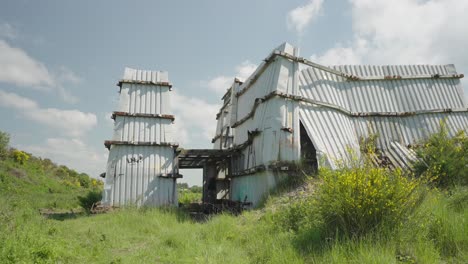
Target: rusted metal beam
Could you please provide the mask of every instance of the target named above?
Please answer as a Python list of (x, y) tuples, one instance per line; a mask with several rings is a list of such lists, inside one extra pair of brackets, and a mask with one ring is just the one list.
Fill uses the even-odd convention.
[(122, 87), (122, 84), (126, 83), (131, 84), (149, 85), (167, 87), (172, 88), (172, 84), (168, 82), (162, 82), (144, 81), (133, 80), (125, 79), (121, 79), (117, 84), (117, 86)]
[(375, 81), (398, 80), (426, 79), (457, 79), (464, 78), (464, 74), (451, 74), (447, 75), (439, 74), (412, 75), (408, 75), (402, 76), (398, 75), (386, 76), (360, 76), (348, 74), (325, 66), (318, 64), (301, 57), (297, 57), (287, 53), (279, 51), (275, 51), (274, 54), (296, 62), (301, 63), (314, 68), (342, 77), (349, 81)]
[(182, 178), (182, 175), (177, 173), (162, 173), (158, 175), (157, 176), (157, 177), (166, 178)]
[(164, 119), (168, 119), (172, 121), (176, 120), (174, 115), (160, 114), (151, 114), (137, 113), (119, 112), (115, 111), (117, 112), (113, 112), (111, 118), (115, 120), (116, 116), (120, 116), (137, 117), (157, 118)]
[(111, 145), (125, 145), (144, 146), (167, 146), (175, 148), (179, 147), (177, 143), (163, 142), (140, 142), (122, 141), (110, 140), (106, 140), (104, 143), (105, 147), (109, 149), (110, 149)]

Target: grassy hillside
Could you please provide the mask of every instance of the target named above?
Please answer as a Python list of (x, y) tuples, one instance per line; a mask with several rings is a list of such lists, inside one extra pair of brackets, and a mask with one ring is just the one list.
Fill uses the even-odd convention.
[[(6, 199), (8, 204), (25, 203), (25, 206), (34, 209), (44, 209), (68, 211), (75, 209), (75, 211), (82, 209), (81, 205), (91, 193), (100, 193), (102, 186), (102, 182), (96, 179), (92, 179), (87, 175), (83, 173), (79, 173), (64, 166), (59, 166), (53, 163), (48, 159), (42, 159), (17, 150), (11, 150), (7, 157), (0, 160), (0, 191), (2, 199)], [(27, 157), (26, 161), (20, 162), (15, 158), (14, 153), (21, 153)]]
[[(421, 176), (417, 177), (383, 169), (357, 167), (335, 171), (322, 170), (318, 176), (284, 184), (275, 194), (266, 198), (264, 207), (235, 216), (226, 214), (214, 216), (204, 223), (193, 222), (186, 213), (175, 208), (163, 209), (127, 208), (100, 215), (81, 214), (73, 218), (57, 220), (42, 216), (39, 212), (40, 207), (55, 210), (78, 210), (81, 203), (79, 197), (85, 197), (101, 188), (82, 175), (33, 157), (22, 163), (10, 155), (0, 162), (0, 263), (361, 263), (466, 263), (468, 259), (468, 189), (459, 179), (466, 179), (465, 167), (459, 167), (456, 183), (450, 184), (426, 170), (420, 170)], [(468, 149), (455, 142), (453, 151), (455, 159), (464, 158)], [(443, 175), (440, 165), (437, 170), (438, 175)]]

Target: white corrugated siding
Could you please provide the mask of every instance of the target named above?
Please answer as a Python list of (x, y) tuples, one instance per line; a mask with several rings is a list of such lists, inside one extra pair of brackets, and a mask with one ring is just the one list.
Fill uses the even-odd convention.
[[(405, 112), (425, 110), (455, 108), (456, 109), (466, 107), (459, 79), (428, 79), (365, 81), (345, 81), (342, 77), (314, 68), (307, 68), (301, 72), (299, 79), (301, 93), (304, 97), (340, 106), (352, 112)], [(439, 66), (417, 65), (415, 66), (335, 66), (334, 69), (364, 77), (372, 76), (399, 75), (448, 74), (447, 67), (451, 69), (454, 66)]]
[(126, 80), (138, 81), (151, 82), (169, 82), (168, 77), (168, 72), (166, 71), (154, 71), (144, 70), (134, 69), (126, 67), (124, 71), (124, 74), (123, 79)]
[[(248, 119), (233, 130), (234, 144), (239, 145), (245, 143), (248, 139), (248, 131), (259, 130), (259, 134), (255, 136), (251, 145), (241, 151), (243, 158), (243, 169), (248, 169), (262, 165), (267, 165), (275, 161), (292, 161), (298, 159), (299, 153), (297, 140), (299, 132), (298, 113), (298, 102), (274, 97), (258, 105), (253, 117)], [(297, 65), (283, 58), (277, 58), (266, 67), (253, 84), (248, 80), (233, 91), (240, 91), (249, 85), (249, 89), (239, 96), (231, 99), (232, 106), (231, 125), (249, 115), (255, 103), (255, 98), (261, 98), (274, 91), (292, 94), (297, 94), (294, 87), (297, 80), (294, 75)], [(275, 174), (271, 171), (267, 171), (231, 179), (231, 199), (244, 201), (245, 196), (255, 207), (266, 192), (275, 186), (280, 178), (285, 176), (280, 173)], [(294, 48), (286, 43), (278, 48), (278, 50), (294, 53)], [(250, 77), (257, 75), (265, 63), (264, 61)], [(292, 128), (292, 133), (281, 129), (283, 128)]]
[(160, 177), (173, 173), (174, 151), (172, 147), (140, 146), (115, 145), (111, 147), (109, 156), (106, 183), (112, 186), (109, 196), (113, 206), (119, 206), (127, 204), (131, 204), (153, 206), (175, 204), (177, 203), (177, 192), (175, 188), (175, 179)]
[(122, 83), (121, 91), (120, 94), (119, 107), (118, 111), (132, 114), (136, 113), (149, 114), (169, 114), (170, 104), (169, 96), (170, 88), (167, 86), (160, 86), (144, 84)]
[[(351, 152), (360, 155), (359, 140), (373, 134), (379, 134), (377, 145), (384, 152), (398, 160), (399, 164), (407, 164), (414, 154), (405, 147), (412, 144), (437, 131), (441, 120), (446, 119), (451, 135), (460, 130), (468, 131), (468, 112), (427, 114), (403, 117), (353, 117), (331, 108), (314, 106), (306, 103), (275, 97), (257, 106), (254, 116), (235, 128), (233, 132), (235, 146), (247, 141), (247, 132), (257, 129), (262, 132), (254, 138), (252, 146), (243, 150), (245, 169), (260, 165), (265, 165), (274, 160), (298, 160), (300, 147), (298, 134), (299, 128), (299, 119), (303, 123), (316, 149), (320, 166), (336, 167), (338, 160), (349, 160)], [(265, 65), (264, 61), (252, 76), (259, 76), (249, 89), (240, 96), (232, 100), (231, 124), (241, 120), (248, 115), (254, 105), (255, 99), (263, 97), (271, 92), (276, 91), (291, 95), (299, 95), (305, 98), (337, 106), (345, 110), (355, 113), (385, 112), (396, 113), (441, 109), (458, 109), (467, 108), (459, 78), (447, 79), (426, 78), (397, 80), (349, 81), (336, 75), (312, 67), (299, 71), (297, 64), (277, 56), (260, 75), (258, 70)], [(451, 65), (438, 66), (420, 65), (400, 66), (335, 66), (331, 68), (345, 73), (363, 77), (388, 76), (444, 75), (456, 74), (455, 67)], [(270, 187), (274, 186), (267, 175), (272, 172), (268, 171), (231, 179), (231, 191), (233, 200), (243, 200), (246, 194), (255, 203)], [(277, 49), (294, 55), (294, 48), (286, 43)], [(241, 90), (250, 84), (249, 80), (237, 88)], [(293, 133), (285, 132), (280, 128), (293, 128)]]
[(454, 136), (458, 131), (463, 130), (468, 132), (468, 112), (458, 112), (456, 113), (447, 113), (427, 114), (405, 117), (364, 117), (354, 118), (353, 122), (354, 122), (358, 136), (365, 138), (372, 134), (378, 134), (377, 146), (382, 149), (388, 149), (391, 142), (398, 142), (406, 146), (417, 143), (440, 130), (440, 121), (445, 120), (450, 136)]
[[(303, 97), (339, 106), (351, 112), (412, 112), (424, 110), (447, 109), (458, 109), (466, 107), (459, 79), (427, 79), (364, 81), (347, 81), (340, 77), (315, 68), (308, 68), (300, 72), (300, 93)], [(378, 134), (377, 147), (385, 151), (390, 150), (392, 142), (399, 142), (405, 146), (416, 143), (426, 137), (438, 131), (442, 120), (446, 120), (451, 136), (460, 130), (468, 131), (468, 112), (422, 114), (404, 117), (384, 117), (380, 116), (364, 117), (351, 117), (332, 109), (324, 107), (316, 107), (306, 103), (301, 103), (300, 118), (319, 153), (323, 153), (329, 160), (331, 166), (335, 167), (337, 159), (349, 159), (349, 148), (359, 154), (359, 139), (368, 137), (372, 134)], [(346, 73), (365, 77), (369, 76), (408, 75), (439, 74), (443, 75), (456, 73), (453, 65), (439, 66), (419, 65), (415, 66), (336, 66), (332, 68)]]
[(142, 117), (116, 116), (115, 120), (114, 133), (113, 140), (123, 141), (138, 142), (154, 142), (156, 143), (173, 142), (172, 133), (172, 120), (160, 118)]
[(252, 202), (255, 207), (261, 202), (265, 195), (268, 191), (276, 186), (280, 181), (285, 179), (286, 175), (285, 174), (277, 173), (277, 174), (271, 171), (265, 171), (254, 174), (240, 177), (232, 178), (231, 181), (231, 200), (235, 201), (239, 201), (243, 202), (246, 198), (246, 201)]
[[(174, 149), (168, 146), (123, 145), (112, 145), (110, 149), (106, 173), (103, 202), (108, 205), (117, 206), (132, 204), (142, 206), (177, 205), (177, 199), (176, 182), (175, 178), (164, 178), (171, 175), (175, 172), (174, 165)], [(123, 112), (127, 114), (135, 114), (135, 116), (128, 116), (116, 115), (115, 119), (113, 140), (118, 141), (138, 143), (169, 143), (173, 142), (171, 127), (173, 120), (155, 117), (139, 117), (138, 114), (153, 114), (170, 115), (169, 96), (170, 88), (164, 85), (131, 83), (132, 81), (151, 82), (155, 83), (168, 82), (167, 72), (143, 71), (126, 68), (121, 86), (120, 99), (118, 112)]]

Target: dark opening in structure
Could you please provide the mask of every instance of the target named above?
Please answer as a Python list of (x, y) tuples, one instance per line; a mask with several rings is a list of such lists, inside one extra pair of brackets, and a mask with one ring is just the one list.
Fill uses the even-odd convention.
[(301, 151), (300, 155), (301, 159), (301, 165), (303, 166), (303, 170), (308, 174), (313, 174), (317, 172), (318, 168), (317, 155), (316, 150), (303, 124), (300, 121), (300, 143)]

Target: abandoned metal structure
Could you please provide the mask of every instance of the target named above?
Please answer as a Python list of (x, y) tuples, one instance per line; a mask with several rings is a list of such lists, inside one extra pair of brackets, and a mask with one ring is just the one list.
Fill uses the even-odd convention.
[(109, 156), (107, 166), (103, 199), (103, 205), (119, 206), (131, 203), (138, 205), (177, 205), (176, 179), (178, 175), (177, 167), (174, 161), (177, 144), (173, 143), (171, 127), (175, 116), (170, 115), (169, 96), (171, 89), (167, 72), (149, 71), (144, 71), (125, 68), (123, 79), (119, 81), (120, 93), (118, 111), (113, 112), (114, 126), (113, 139), (105, 142), (105, 146), (109, 149)]
[[(444, 119), (452, 136), (461, 129), (468, 133), (468, 108), (460, 82), (463, 75), (457, 73), (453, 65), (348, 66), (325, 67), (298, 56), (296, 48), (286, 43), (277, 48), (261, 63), (253, 74), (245, 81), (235, 80), (222, 99), (224, 103), (216, 117), (217, 125), (212, 150), (174, 150), (175, 145), (161, 134), (168, 130), (174, 117), (167, 118), (168, 109), (145, 112), (148, 116), (138, 116), (147, 122), (152, 119), (167, 120), (156, 133), (152, 131), (130, 139), (119, 133), (117, 118), (114, 142), (107, 142), (111, 150), (108, 164), (105, 197), (112, 204), (121, 204), (128, 200), (138, 201), (139, 194), (148, 193), (159, 198), (143, 199), (141, 204), (176, 204), (175, 179), (179, 168), (203, 168), (203, 203), (214, 203), (221, 200), (245, 202), (256, 206), (263, 196), (282, 179), (296, 175), (303, 170), (312, 171), (322, 166), (334, 168), (350, 161), (353, 156), (359, 156), (362, 142), (370, 138), (375, 138), (375, 144), (387, 166), (394, 167), (406, 167), (416, 158), (410, 147), (438, 130), (440, 122)], [(151, 80), (152, 84), (136, 73), (120, 84), (128, 90), (133, 85), (149, 85), (159, 91), (168, 86), (161, 85), (166, 79)], [(131, 165), (127, 158), (145, 161), (148, 154), (161, 157), (165, 162), (153, 167), (151, 162)], [(139, 184), (135, 177), (160, 177), (156, 185)], [(118, 110), (126, 113), (121, 117), (134, 118), (131, 114), (140, 113), (127, 105)], [(135, 152), (141, 142), (147, 142), (148, 152)], [(121, 102), (127, 101), (125, 95), (129, 92), (122, 87)], [(122, 152), (112, 151), (121, 146), (126, 146)], [(156, 137), (142, 139), (142, 135)], [(143, 84), (131, 83), (144, 80)]]
[(313, 169), (322, 166), (335, 168), (341, 163), (346, 163), (355, 155), (360, 156), (360, 141), (376, 136), (376, 146), (389, 166), (398, 167), (409, 166), (410, 161), (415, 159), (414, 153), (409, 147), (431, 134), (437, 132), (441, 121), (445, 120), (452, 136), (459, 130), (468, 131), (468, 108), (459, 79), (464, 76), (457, 73), (453, 65), (348, 66), (326, 67), (297, 56), (297, 49), (286, 43), (273, 51), (244, 83), (236, 79), (223, 97), (224, 103), (217, 116), (218, 123), (216, 134), (213, 140), (214, 148), (232, 151), (231, 163), (218, 171), (217, 179), (228, 178), (229, 188), (216, 190), (222, 194), (229, 192), (228, 198), (237, 201), (250, 201), (255, 207), (266, 192), (285, 177), (296, 175), (295, 168), (302, 163)]

